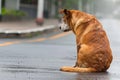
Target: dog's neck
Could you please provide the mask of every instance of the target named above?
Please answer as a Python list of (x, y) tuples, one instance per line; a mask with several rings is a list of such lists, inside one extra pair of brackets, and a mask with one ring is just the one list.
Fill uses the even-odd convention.
[(74, 27), (73, 31), (78, 38), (79, 35), (79, 38), (82, 38), (82, 36), (93, 30), (95, 30), (99, 28), (102, 28), (102, 25), (98, 25), (98, 23), (101, 24), (94, 18), (89, 21), (85, 23), (83, 23), (79, 25)]

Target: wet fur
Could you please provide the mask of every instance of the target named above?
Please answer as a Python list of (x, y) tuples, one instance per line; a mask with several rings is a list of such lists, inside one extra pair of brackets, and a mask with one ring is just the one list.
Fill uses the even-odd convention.
[(59, 11), (61, 12), (59, 13), (64, 14), (63, 18), (65, 23), (67, 23), (70, 27), (70, 28), (74, 33), (76, 36), (77, 53), (77, 60), (75, 66), (73, 67), (66, 66), (61, 68), (60, 70), (62, 71), (71, 72), (101, 72), (105, 71), (109, 68), (112, 61), (112, 53), (108, 39), (106, 33), (103, 28), (100, 22), (93, 16), (89, 14), (76, 10), (69, 10), (63, 9)]

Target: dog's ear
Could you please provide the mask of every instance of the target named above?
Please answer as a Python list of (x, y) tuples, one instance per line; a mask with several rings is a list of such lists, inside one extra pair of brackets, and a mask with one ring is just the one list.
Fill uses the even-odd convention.
[(70, 11), (66, 9), (60, 9), (59, 12), (61, 14), (68, 15), (66, 16), (70, 15)]

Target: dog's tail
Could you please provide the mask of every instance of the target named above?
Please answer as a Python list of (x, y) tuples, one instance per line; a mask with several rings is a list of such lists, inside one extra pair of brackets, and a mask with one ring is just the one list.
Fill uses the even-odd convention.
[(97, 72), (97, 70), (93, 68), (86, 68), (74, 67), (65, 66), (63, 67), (59, 70), (66, 72)]

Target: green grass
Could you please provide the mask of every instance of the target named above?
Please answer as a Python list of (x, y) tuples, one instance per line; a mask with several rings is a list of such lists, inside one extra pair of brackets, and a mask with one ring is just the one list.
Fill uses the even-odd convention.
[(23, 11), (17, 10), (7, 10), (6, 8), (2, 8), (2, 15), (4, 16), (8, 15), (13, 16), (25, 16), (26, 15)]

